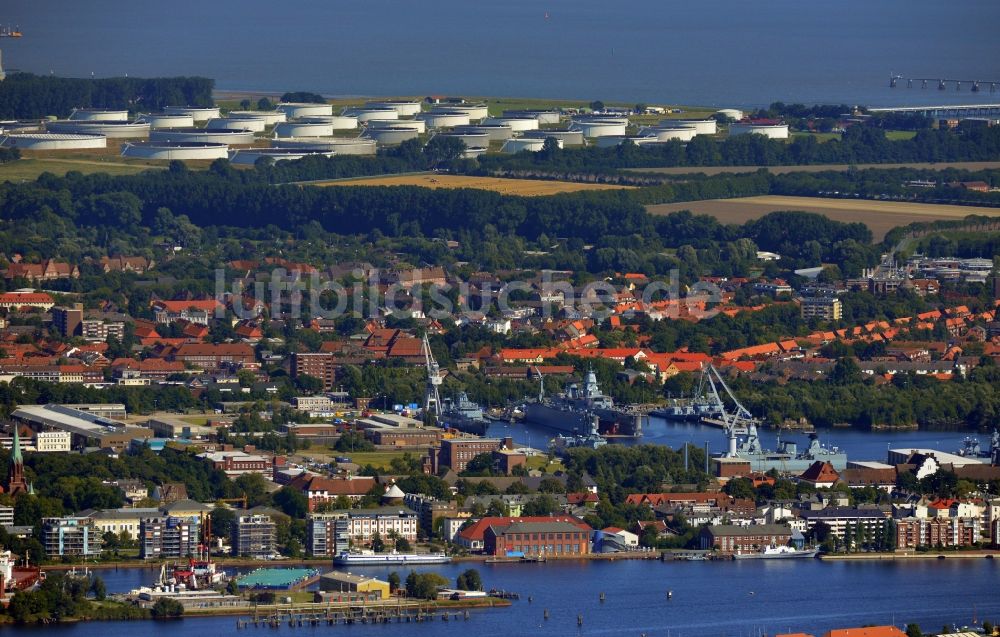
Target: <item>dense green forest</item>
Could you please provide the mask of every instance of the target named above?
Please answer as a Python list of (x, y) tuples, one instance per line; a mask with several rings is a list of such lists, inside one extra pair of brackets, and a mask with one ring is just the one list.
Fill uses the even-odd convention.
[(214, 80), (198, 77), (153, 78), (148, 79), (125, 77), (91, 79), (42, 76), (26, 73), (11, 73), (0, 84), (0, 117), (7, 119), (40, 119), (48, 116), (67, 117), (74, 108), (127, 109), (134, 112), (160, 111), (166, 106), (211, 106)]

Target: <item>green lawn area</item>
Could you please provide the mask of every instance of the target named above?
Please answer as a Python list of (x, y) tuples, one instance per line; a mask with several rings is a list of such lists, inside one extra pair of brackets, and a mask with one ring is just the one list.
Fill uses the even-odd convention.
[(33, 181), (44, 172), (48, 172), (61, 176), (70, 171), (78, 171), (85, 174), (98, 173), (107, 173), (113, 175), (121, 175), (134, 174), (150, 169), (161, 169), (166, 167), (112, 160), (106, 161), (96, 159), (92, 160), (74, 159), (40, 158), (25, 158), (20, 160), (0, 165), (0, 181)]
[(540, 455), (538, 456), (532, 456), (527, 459), (527, 466), (529, 470), (539, 470), (544, 468), (547, 473), (551, 474), (556, 472), (565, 470), (560, 458), (556, 458), (550, 461), (547, 455)]
[(838, 133), (815, 133), (803, 131), (796, 131), (792, 133), (792, 140), (799, 137), (811, 137), (822, 143), (832, 140), (840, 139), (841, 135)]
[(886, 131), (886, 138), (893, 141), (902, 140), (907, 140), (911, 139), (916, 136), (916, 131)]
[(364, 466), (369, 464), (376, 468), (386, 470), (390, 468), (391, 462), (394, 458), (402, 458), (406, 453), (410, 453), (412, 457), (419, 458), (426, 454), (424, 450), (397, 451), (345, 452), (336, 451), (326, 448), (318, 448), (314, 446), (309, 449), (299, 451), (299, 455), (317, 458), (329, 458), (331, 462), (333, 457), (338, 456), (350, 457), (353, 463)]

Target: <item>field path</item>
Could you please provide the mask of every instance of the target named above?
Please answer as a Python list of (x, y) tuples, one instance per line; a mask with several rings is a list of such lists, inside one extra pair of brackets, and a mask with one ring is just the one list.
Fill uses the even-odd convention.
[(765, 195), (753, 197), (683, 202), (648, 206), (647, 210), (652, 214), (666, 214), (681, 210), (689, 210), (697, 214), (708, 214), (727, 224), (741, 224), (749, 220), (758, 218), (770, 212), (793, 210), (819, 213), (837, 221), (866, 223), (872, 231), (874, 240), (878, 242), (893, 228), (915, 222), (954, 219), (961, 219), (970, 215), (1000, 217), (1000, 208), (912, 203), (906, 202)]

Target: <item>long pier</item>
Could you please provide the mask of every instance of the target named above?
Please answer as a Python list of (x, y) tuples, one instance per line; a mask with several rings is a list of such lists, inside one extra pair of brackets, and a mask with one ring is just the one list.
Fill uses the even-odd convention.
[(889, 88), (896, 88), (900, 82), (905, 81), (907, 88), (912, 88), (915, 83), (919, 83), (921, 89), (926, 89), (930, 86), (934, 85), (939, 90), (946, 90), (948, 86), (954, 84), (956, 90), (962, 90), (963, 84), (968, 85), (972, 92), (978, 92), (988, 87), (990, 93), (995, 93), (1000, 85), (1000, 80), (963, 79), (945, 78), (940, 77), (936, 78), (908, 78), (901, 75), (890, 75)]
[(956, 105), (913, 106), (897, 107), (870, 108), (868, 112), (879, 113), (913, 113), (920, 114), (930, 117), (1000, 117), (1000, 103), (986, 104)]

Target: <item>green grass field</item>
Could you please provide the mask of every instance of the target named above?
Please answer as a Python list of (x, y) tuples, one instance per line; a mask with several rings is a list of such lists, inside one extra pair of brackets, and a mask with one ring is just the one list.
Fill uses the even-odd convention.
[(892, 130), (890, 131), (886, 131), (886, 138), (892, 141), (905, 140), (911, 139), (916, 136), (916, 131), (900, 131)]
[(78, 171), (85, 174), (100, 173), (106, 173), (112, 175), (121, 175), (136, 174), (148, 169), (161, 169), (166, 166), (157, 166), (141, 163), (127, 163), (122, 161), (91, 159), (25, 158), (20, 160), (0, 165), (0, 181), (20, 182), (25, 181), (34, 181), (39, 175), (48, 172), (61, 176), (70, 171)]

